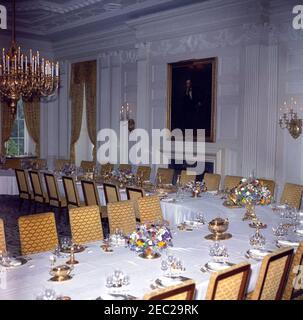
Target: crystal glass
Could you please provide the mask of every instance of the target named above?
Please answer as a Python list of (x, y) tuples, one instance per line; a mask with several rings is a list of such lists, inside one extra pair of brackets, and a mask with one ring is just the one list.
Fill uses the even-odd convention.
[(45, 289), (43, 292), (36, 297), (36, 300), (57, 300), (58, 296), (56, 292), (54, 291), (56, 290), (50, 289)]
[(130, 279), (128, 275), (124, 274), (121, 270), (117, 269), (115, 269), (113, 273), (106, 277), (106, 286), (109, 288), (117, 288), (128, 285), (130, 283)]
[(61, 248), (67, 250), (65, 249), (69, 249), (72, 245), (72, 241), (71, 237), (65, 236), (61, 238), (60, 239), (60, 244)]
[(213, 245), (210, 246), (209, 250), (209, 254), (215, 262), (216, 261), (224, 261), (229, 257), (227, 249), (224, 245), (219, 242), (221, 241), (215, 241)]
[(200, 212), (197, 212), (196, 215), (196, 221), (200, 223), (204, 224), (206, 223), (205, 218), (205, 217), (204, 213)]
[(283, 223), (279, 223), (277, 226), (272, 228), (274, 235), (278, 238), (276, 239), (281, 239), (287, 235), (288, 231), (285, 227)]
[(250, 237), (250, 244), (253, 248), (260, 249), (264, 248), (264, 247), (266, 243), (266, 238), (260, 233), (260, 229), (258, 228), (256, 228), (256, 231), (254, 235)]

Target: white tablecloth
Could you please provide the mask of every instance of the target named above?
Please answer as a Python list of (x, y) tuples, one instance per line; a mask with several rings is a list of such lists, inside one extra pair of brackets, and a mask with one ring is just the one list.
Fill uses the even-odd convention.
[[(161, 259), (145, 260), (139, 257), (127, 248), (115, 248), (113, 253), (104, 253), (100, 248), (100, 243), (90, 244), (85, 252), (76, 255), (76, 259), (81, 263), (75, 266), (73, 279), (62, 283), (56, 283), (48, 281), (50, 268), (49, 253), (40, 254), (32, 256), (32, 260), (23, 266), (7, 271), (6, 289), (0, 289), (0, 299), (33, 299), (46, 288), (53, 288), (57, 293), (69, 296), (73, 299), (93, 299), (109, 291), (105, 286), (106, 276), (110, 274), (115, 268), (119, 268), (130, 276), (131, 283), (127, 288), (129, 294), (142, 298), (145, 293), (151, 290), (150, 286), (153, 280), (161, 275)], [(242, 222), (243, 209), (230, 210), (223, 207), (221, 199), (206, 196), (199, 199), (192, 199), (187, 203), (165, 205), (165, 216), (172, 218), (173, 214), (178, 216), (184, 206), (184, 212), (200, 210), (204, 212), (208, 220), (218, 216), (229, 218), (230, 224), (229, 231), (234, 236), (230, 239), (225, 241), (230, 257), (230, 262), (238, 263), (247, 260), (244, 255), (249, 246), (249, 238), (255, 230), (249, 227), (247, 222)], [(195, 280), (197, 288), (195, 299), (204, 299), (209, 280), (211, 274), (201, 272), (200, 268), (209, 260), (209, 247), (213, 242), (203, 239), (209, 232), (206, 224), (200, 229), (191, 231), (174, 231), (173, 246), (170, 251), (184, 261), (186, 269), (184, 275)], [(268, 228), (262, 231), (266, 238), (268, 247), (274, 248), (274, 238), (270, 227), (277, 222), (278, 218), (268, 207), (258, 207), (257, 212), (263, 222), (268, 223)], [(253, 290), (261, 263), (250, 259), (249, 261), (252, 265), (252, 274), (249, 286), (249, 291)], [(67, 258), (56, 262), (61, 264), (66, 262)]]
[(17, 183), (14, 170), (0, 170), (0, 195), (19, 195)]

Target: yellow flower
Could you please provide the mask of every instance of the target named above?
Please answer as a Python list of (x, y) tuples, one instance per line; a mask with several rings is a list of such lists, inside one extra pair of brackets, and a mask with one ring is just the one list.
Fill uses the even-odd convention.
[(160, 241), (158, 244), (158, 247), (163, 247), (167, 244), (163, 241)]

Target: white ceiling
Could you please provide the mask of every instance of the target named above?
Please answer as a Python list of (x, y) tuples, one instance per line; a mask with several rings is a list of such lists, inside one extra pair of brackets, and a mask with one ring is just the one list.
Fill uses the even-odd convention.
[[(123, 24), (127, 20), (162, 11), (203, 1), (201, 0), (54, 0), (50, 1), (44, 0), (16, 0), (17, 14), (17, 32), (20, 34), (29, 34), (32, 36), (41, 37), (52, 39), (60, 39), (78, 34), (85, 33), (98, 30), (99, 28), (104, 29)], [(9, 14), (9, 24), (11, 15), (11, 0), (4, 0), (0, 2), (7, 7)]]

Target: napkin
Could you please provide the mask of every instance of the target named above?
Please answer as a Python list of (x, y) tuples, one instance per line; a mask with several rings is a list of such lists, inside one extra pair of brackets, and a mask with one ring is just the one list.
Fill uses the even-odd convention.
[(161, 275), (158, 279), (162, 286), (166, 287), (168, 286), (172, 286), (177, 284), (181, 282), (179, 278), (173, 278), (162, 276)]
[(231, 267), (230, 266), (230, 265), (223, 263), (215, 262), (211, 261), (206, 264), (206, 266), (207, 268), (212, 270), (215, 271), (220, 271), (224, 270)]
[(296, 232), (298, 235), (303, 236), (303, 229), (297, 229)]
[(299, 246), (299, 242), (287, 240), (278, 240), (278, 244), (280, 244), (282, 246), (290, 246), (297, 247)]
[(259, 257), (262, 258), (269, 254), (270, 254), (270, 252), (266, 250), (254, 249), (250, 249), (249, 252), (251, 256)]

